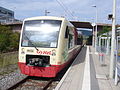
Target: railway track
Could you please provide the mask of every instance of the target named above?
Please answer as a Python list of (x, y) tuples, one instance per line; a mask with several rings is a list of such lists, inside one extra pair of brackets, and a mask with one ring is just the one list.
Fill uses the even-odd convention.
[(7, 90), (11, 90), (16, 88), (21, 84), (25, 82), (28, 78), (28, 76), (26, 76), (26, 77), (19, 81), (15, 84), (11, 86), (8, 88), (7, 89)]
[(55, 79), (41, 78), (35, 77), (31, 77), (27, 76), (27, 77), (15, 84), (7, 89), (8, 90), (22, 90), (20, 89), (25, 90), (47, 90), (47, 89), (54, 80)]
[(59, 82), (69, 67), (68, 65), (65, 69), (58, 73), (58, 75), (54, 78), (47, 78), (33, 77), (27, 76), (23, 79), (17, 82), (13, 85), (6, 89), (9, 90), (53, 90)]

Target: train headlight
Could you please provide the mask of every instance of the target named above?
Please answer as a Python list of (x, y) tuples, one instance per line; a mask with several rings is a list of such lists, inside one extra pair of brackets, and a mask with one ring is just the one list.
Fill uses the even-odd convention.
[(56, 50), (54, 48), (52, 51), (52, 56), (56, 56)]
[(23, 47), (21, 50), (21, 54), (25, 54), (25, 49)]

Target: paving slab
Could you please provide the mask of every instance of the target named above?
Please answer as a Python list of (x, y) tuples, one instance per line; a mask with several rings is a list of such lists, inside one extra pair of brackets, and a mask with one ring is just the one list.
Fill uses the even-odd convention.
[(81, 90), (82, 89), (82, 85), (84, 73), (85, 59), (86, 51), (86, 47), (83, 47), (79, 54), (78, 55), (73, 63), (69, 69), (60, 82), (55, 89), (56, 90)]
[[(110, 79), (109, 76), (109, 69), (110, 55), (108, 55), (104, 54), (104, 61), (105, 59), (104, 63), (101, 63), (99, 60), (99, 55), (98, 51), (96, 54), (94, 47), (90, 46), (89, 49), (89, 55), (86, 50), (87, 50), (87, 47), (83, 47), (81, 51), (78, 55), (77, 57), (71, 66), (67, 71), (66, 73), (60, 82), (55, 89), (56, 90), (120, 90), (120, 84), (119, 82), (117, 86), (115, 86), (114, 81), (114, 79)], [(88, 73), (89, 71), (90, 73), (90, 74)], [(87, 72), (88, 74), (85, 73)], [(89, 89), (88, 87), (89, 85)]]
[(110, 55), (108, 55), (104, 54), (104, 58), (105, 62), (104, 60), (104, 65), (101, 65), (100, 61), (99, 60), (99, 52), (97, 55), (95, 52), (94, 46), (93, 48), (91, 45), (90, 49), (90, 53), (92, 54), (90, 54), (92, 59), (90, 60), (93, 60), (94, 65), (95, 69), (95, 77), (97, 81), (99, 86), (99, 90), (120, 90), (120, 85), (119, 84), (116, 86), (115, 87), (114, 80), (115, 79), (110, 79), (109, 76), (109, 67), (110, 59)]

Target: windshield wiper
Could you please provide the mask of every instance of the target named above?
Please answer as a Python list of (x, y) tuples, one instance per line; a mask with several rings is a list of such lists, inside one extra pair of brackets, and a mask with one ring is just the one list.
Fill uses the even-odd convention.
[(32, 42), (25, 34), (24, 32), (24, 35), (27, 39), (38, 52), (39, 50), (38, 49)]

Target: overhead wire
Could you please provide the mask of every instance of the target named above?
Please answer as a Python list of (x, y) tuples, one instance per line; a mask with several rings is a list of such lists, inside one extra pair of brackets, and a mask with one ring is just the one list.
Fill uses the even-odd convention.
[(74, 20), (74, 16), (70, 10), (66, 7), (62, 1), (58, 0), (56, 0), (57, 2), (63, 9), (66, 13), (66, 14), (71, 15), (71, 16)]
[(74, 15), (73, 15), (71, 10), (67, 8), (69, 7), (65, 6), (63, 2), (59, 0), (61, 2), (71, 15), (72, 16), (74, 17)]

